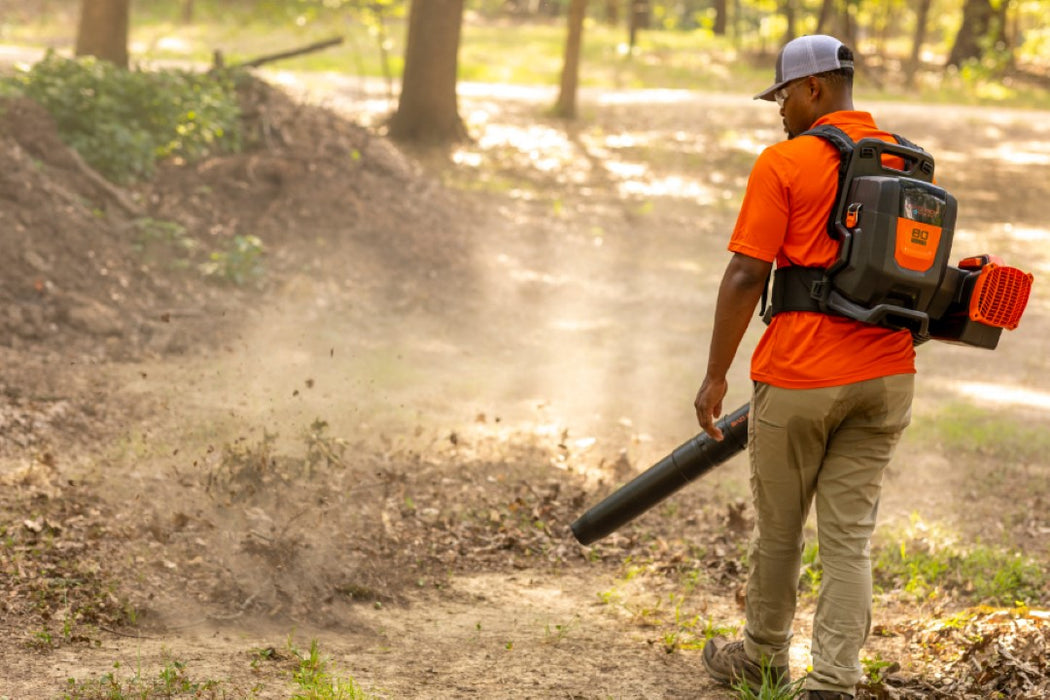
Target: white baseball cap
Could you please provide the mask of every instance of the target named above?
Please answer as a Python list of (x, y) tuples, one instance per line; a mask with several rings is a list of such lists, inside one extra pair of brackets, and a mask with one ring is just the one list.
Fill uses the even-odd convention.
[(834, 37), (823, 35), (810, 35), (797, 38), (787, 43), (781, 50), (778, 56), (775, 69), (775, 83), (753, 98), (773, 101), (775, 92), (794, 80), (816, 74), (846, 68), (852, 70), (854, 66), (853, 61), (840, 58), (840, 50), (845, 45)]

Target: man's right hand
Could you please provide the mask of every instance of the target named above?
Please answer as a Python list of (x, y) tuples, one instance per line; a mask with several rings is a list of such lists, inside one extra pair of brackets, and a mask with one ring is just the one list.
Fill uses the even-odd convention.
[(694, 401), (694, 405), (699, 424), (704, 431), (715, 440), (720, 441), (724, 438), (722, 431), (717, 428), (716, 422), (723, 412), (723, 401), (728, 389), (728, 384), (725, 378), (713, 379), (709, 377), (705, 377)]

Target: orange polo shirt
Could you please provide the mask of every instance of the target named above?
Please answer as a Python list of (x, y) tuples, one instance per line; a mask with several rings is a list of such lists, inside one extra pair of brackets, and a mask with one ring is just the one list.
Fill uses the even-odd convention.
[[(770, 146), (760, 154), (751, 173), (740, 212), (729, 245), (729, 250), (781, 266), (792, 265), (827, 267), (837, 259), (839, 244), (826, 233), (837, 184), (840, 156), (836, 148), (820, 137), (802, 136)], [(752, 356), (751, 379), (783, 388), (801, 389), (837, 386), (896, 374), (915, 373), (915, 354), (910, 331), (895, 331), (833, 315), (813, 312), (784, 312), (776, 315), (760, 340)], [(841, 110), (822, 117), (813, 126), (830, 123), (844, 130), (854, 141), (871, 136), (894, 142), (892, 135), (877, 128), (870, 113)]]

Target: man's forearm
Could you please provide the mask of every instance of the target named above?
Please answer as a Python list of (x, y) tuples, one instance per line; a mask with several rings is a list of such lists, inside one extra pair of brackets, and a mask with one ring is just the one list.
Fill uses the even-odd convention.
[(727, 267), (719, 288), (706, 375), (713, 379), (724, 379), (734, 359), (740, 343), (751, 321), (757, 304), (765, 287), (771, 264), (736, 253)]
[(700, 426), (717, 441), (723, 438), (722, 432), (715, 423), (722, 410), (722, 402), (728, 390), (726, 376), (751, 319), (753, 312), (768, 279), (772, 264), (740, 254), (735, 254), (728, 265), (719, 288), (706, 374), (694, 402), (697, 418)]

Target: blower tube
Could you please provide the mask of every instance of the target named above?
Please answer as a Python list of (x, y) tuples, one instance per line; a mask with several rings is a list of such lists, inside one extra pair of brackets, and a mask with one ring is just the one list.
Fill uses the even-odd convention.
[(572, 533), (581, 544), (588, 545), (604, 537), (651, 508), (683, 487), (745, 449), (748, 438), (748, 422), (749, 404), (745, 404), (732, 413), (723, 417), (716, 424), (724, 436), (722, 441), (717, 441), (705, 433), (700, 433), (678, 447), (658, 462), (587, 511), (571, 524)]

